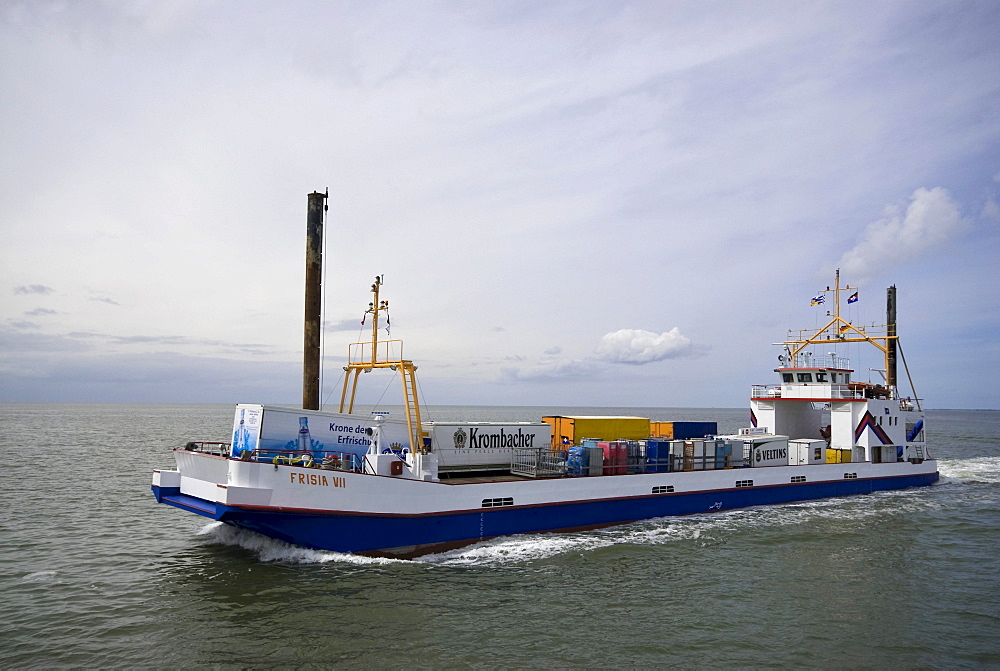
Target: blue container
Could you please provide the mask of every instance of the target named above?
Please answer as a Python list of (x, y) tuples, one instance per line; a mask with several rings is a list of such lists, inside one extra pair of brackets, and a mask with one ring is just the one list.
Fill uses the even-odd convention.
[(654, 472), (670, 472), (670, 440), (651, 439), (646, 440), (646, 456), (645, 461), (647, 473)]
[(727, 461), (731, 454), (732, 447), (731, 444), (720, 440), (716, 440), (715, 456), (715, 469), (725, 469)]
[(574, 476), (580, 476), (588, 473), (589, 463), (589, 453), (587, 448), (583, 446), (574, 446), (569, 449), (567, 461), (567, 474)]
[(673, 439), (680, 440), (684, 440), (701, 438), (708, 435), (714, 435), (718, 433), (717, 422), (699, 421), (673, 421)]

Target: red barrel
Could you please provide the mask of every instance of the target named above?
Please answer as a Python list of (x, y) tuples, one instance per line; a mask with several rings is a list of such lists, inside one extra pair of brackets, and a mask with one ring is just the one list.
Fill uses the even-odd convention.
[(627, 441), (600, 441), (597, 445), (602, 448), (604, 456), (604, 462), (603, 475), (617, 475), (626, 474), (627, 469), (628, 446)]
[(610, 475), (614, 474), (614, 458), (617, 447), (614, 442), (601, 441), (597, 444), (603, 451), (604, 462), (603, 473), (605, 475)]
[(627, 473), (628, 453), (628, 445), (627, 441), (613, 441), (617, 446), (616, 454), (614, 462), (614, 474), (623, 475)]

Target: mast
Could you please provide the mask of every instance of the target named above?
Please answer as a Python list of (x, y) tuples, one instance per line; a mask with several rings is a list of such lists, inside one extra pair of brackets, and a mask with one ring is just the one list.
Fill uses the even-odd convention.
[(819, 294), (825, 294), (829, 293), (833, 295), (833, 311), (827, 311), (827, 315), (830, 319), (821, 327), (813, 332), (799, 331), (798, 337), (790, 337), (784, 342), (792, 359), (810, 345), (829, 344), (840, 344), (852, 342), (868, 342), (886, 353), (885, 336), (876, 336), (870, 333), (871, 329), (855, 325), (841, 315), (840, 296), (842, 292), (856, 291), (857, 287), (848, 286), (840, 287), (840, 272), (838, 268), (836, 272), (834, 288), (828, 287)]
[(403, 401), (411, 444), (412, 453), (423, 453), (422, 425), (415, 373), (417, 366), (411, 361), (402, 358), (402, 340), (379, 340), (380, 313), (388, 310), (389, 305), (387, 300), (379, 300), (379, 294), (384, 276), (377, 276), (370, 289), (374, 296), (364, 316), (372, 315), (372, 333), (370, 342), (355, 343), (349, 348), (348, 365), (344, 367), (345, 374), (340, 403), (339, 412), (353, 414), (358, 381), (361, 373), (367, 373), (377, 369), (389, 369), (400, 374), (402, 383)]
[(303, 410), (320, 410), (320, 377), (321, 355), (320, 346), (322, 290), (322, 249), (324, 216), (326, 205), (327, 193), (314, 192), (308, 195), (305, 288), (303, 376)]

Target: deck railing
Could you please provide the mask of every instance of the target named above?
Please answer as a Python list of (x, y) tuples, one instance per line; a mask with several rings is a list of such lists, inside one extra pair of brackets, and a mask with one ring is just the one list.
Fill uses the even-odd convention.
[[(861, 400), (867, 398), (864, 389), (853, 390), (844, 385), (832, 385), (829, 389), (829, 394), (820, 394), (813, 396), (806, 395), (805, 390), (814, 395), (817, 390), (824, 388), (821, 384), (810, 384), (804, 383), (789, 385), (804, 390), (799, 393), (793, 393), (793, 398), (808, 400), (812, 398), (819, 400), (827, 399), (838, 400)], [(752, 385), (751, 398), (758, 399), (779, 399), (783, 397), (782, 385), (772, 384), (770, 385)], [(917, 411), (918, 399), (908, 397), (896, 399), (900, 410), (906, 412)]]
[(337, 451), (312, 451), (275, 449), (253, 450), (245, 450), (238, 458), (239, 460), (271, 463), (275, 465), (289, 465), (307, 468), (318, 468), (328, 470), (336, 470), (360, 473), (364, 471), (364, 458), (356, 453)]
[(544, 448), (514, 448), (512, 457), (511, 474), (534, 478), (547, 477), (558, 477), (566, 474), (567, 462), (567, 451)]
[(186, 443), (184, 450), (217, 456), (229, 457), (231, 450), (231, 443), (215, 441), (194, 441)]
[(665, 455), (661, 457), (649, 457), (636, 445), (630, 446), (630, 454), (624, 459), (613, 460), (605, 458), (600, 448), (591, 448), (585, 462), (565, 451), (546, 448), (515, 448), (512, 460), (511, 474), (531, 478), (568, 476), (573, 477), (656, 473), (737, 468), (747, 465), (743, 455)]
[[(864, 399), (864, 394), (859, 391), (852, 390), (843, 385), (830, 385), (801, 383), (789, 385), (805, 390), (817, 398), (841, 400), (849, 400)], [(782, 385), (752, 385), (751, 398), (783, 398)], [(804, 393), (794, 394), (794, 398), (810, 398)], [(816, 394), (819, 390), (826, 391), (828, 389), (830, 393)]]

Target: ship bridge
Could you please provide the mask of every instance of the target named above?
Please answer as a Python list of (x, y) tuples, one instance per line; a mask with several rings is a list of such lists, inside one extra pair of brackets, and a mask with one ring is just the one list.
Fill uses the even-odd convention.
[[(791, 332), (783, 343), (784, 353), (778, 357), (777, 380), (774, 384), (754, 385), (751, 392), (751, 422), (754, 427), (772, 433), (811, 439), (825, 439), (830, 448), (855, 453), (854, 460), (879, 461), (896, 457), (895, 450), (914, 446), (914, 453), (923, 456), (923, 415), (919, 398), (902, 397), (897, 386), (896, 357), (898, 346), (895, 324), (895, 286), (889, 289), (887, 325), (858, 326), (841, 316), (839, 296), (842, 291), (856, 291), (855, 287), (841, 287), (838, 270), (835, 287), (826, 289), (832, 296), (832, 310), (827, 313), (828, 320), (817, 330)], [(831, 350), (849, 343), (865, 343), (873, 346), (884, 355), (883, 384), (854, 381), (850, 360)], [(813, 304), (825, 302), (817, 297)]]

